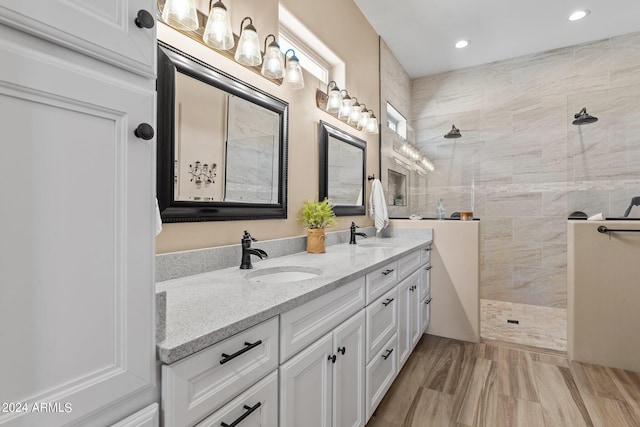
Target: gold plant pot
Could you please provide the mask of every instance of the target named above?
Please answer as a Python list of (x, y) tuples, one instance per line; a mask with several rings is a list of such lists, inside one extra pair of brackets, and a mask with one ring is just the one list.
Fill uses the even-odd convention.
[(325, 229), (307, 229), (307, 253), (325, 253)]

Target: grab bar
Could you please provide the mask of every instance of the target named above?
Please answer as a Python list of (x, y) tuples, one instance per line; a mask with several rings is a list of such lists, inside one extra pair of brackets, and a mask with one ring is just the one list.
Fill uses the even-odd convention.
[(640, 229), (610, 229), (605, 226), (598, 226), (597, 231), (601, 233), (620, 232), (640, 232)]

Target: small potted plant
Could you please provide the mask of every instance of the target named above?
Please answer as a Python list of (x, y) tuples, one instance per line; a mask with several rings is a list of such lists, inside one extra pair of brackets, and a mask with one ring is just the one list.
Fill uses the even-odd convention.
[(404, 197), (403, 194), (399, 193), (398, 192), (395, 196), (395, 200), (394, 204), (397, 206), (401, 206), (403, 205), (403, 201)]
[(321, 202), (313, 201), (305, 201), (298, 213), (298, 219), (307, 229), (307, 252), (312, 253), (325, 253), (325, 228), (333, 226), (336, 221), (335, 214), (329, 200), (326, 199)]

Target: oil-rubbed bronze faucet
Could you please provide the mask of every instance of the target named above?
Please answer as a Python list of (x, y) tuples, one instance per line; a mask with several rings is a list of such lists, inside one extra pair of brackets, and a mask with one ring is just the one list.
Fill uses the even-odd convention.
[(251, 255), (257, 256), (261, 259), (268, 258), (267, 253), (263, 250), (255, 248), (251, 248), (251, 243), (258, 241), (251, 236), (249, 232), (245, 230), (241, 241), (242, 249), (242, 257), (241, 262), (240, 269), (252, 269), (253, 267), (251, 261)]
[(356, 244), (356, 236), (361, 236), (365, 238), (367, 238), (366, 234), (362, 232), (356, 232), (356, 229), (360, 227), (355, 224), (355, 222), (352, 222), (350, 229), (350, 244)]

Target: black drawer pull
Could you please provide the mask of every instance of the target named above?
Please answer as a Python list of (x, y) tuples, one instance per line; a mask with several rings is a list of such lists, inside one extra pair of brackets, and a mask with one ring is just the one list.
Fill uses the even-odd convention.
[(424, 302), (426, 303), (424, 304), (428, 304), (426, 305), (430, 304), (431, 300), (432, 302), (432, 298), (430, 298)]
[(416, 285), (412, 285), (409, 289), (410, 289), (410, 291), (414, 292), (417, 288), (417, 286)]
[(382, 355), (382, 358), (386, 360), (390, 356), (393, 351), (393, 349), (388, 349), (386, 353), (387, 354)]
[(136, 17), (134, 21), (137, 27), (150, 29), (154, 27), (154, 19), (152, 15), (148, 11), (144, 10), (139, 10)]
[(329, 355), (328, 358), (328, 360), (332, 362), (334, 364), (335, 364), (337, 356), (335, 355)]
[(222, 352), (222, 357), (224, 357), (220, 360), (220, 364), (226, 363), (235, 358), (256, 347), (262, 344), (262, 340), (259, 340), (254, 343), (245, 342), (244, 344), (246, 347), (230, 355), (223, 353)]
[(385, 307), (389, 305), (390, 303), (394, 301), (394, 298), (390, 298), (392, 299), (388, 299), (385, 301), (381, 303), (385, 306)]
[(258, 402), (257, 404), (252, 407), (246, 406), (248, 405), (243, 405), (243, 408), (248, 411), (243, 414), (231, 424), (226, 424), (225, 422), (221, 422), (220, 426), (225, 427), (234, 427), (241, 423), (241, 422), (257, 409), (261, 406), (261, 402)]
[(425, 248), (424, 250), (427, 252), (431, 251), (431, 248)]
[(337, 350), (337, 352), (342, 354), (343, 356), (346, 352), (346, 347), (339, 347)]
[(433, 267), (429, 266), (424, 269), (427, 271), (431, 270), (431, 268)]
[(395, 270), (393, 269), (388, 269), (384, 271), (383, 270), (382, 275), (386, 275), (385, 276), (393, 272)]

